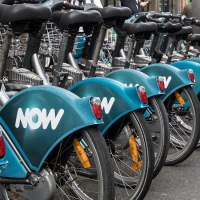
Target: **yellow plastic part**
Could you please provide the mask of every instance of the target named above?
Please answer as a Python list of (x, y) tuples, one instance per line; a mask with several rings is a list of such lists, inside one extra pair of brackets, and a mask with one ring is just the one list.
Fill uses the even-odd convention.
[(174, 94), (176, 98), (180, 103), (181, 105), (185, 105), (185, 101), (184, 100), (180, 94), (179, 92), (175, 91)]
[(17, 198), (19, 197), (19, 195), (15, 193), (14, 192), (14, 197)]
[(130, 170), (132, 170), (130, 171), (136, 170), (142, 167), (142, 161), (138, 161), (138, 155), (136, 143), (134, 137), (135, 136), (130, 136), (129, 139), (129, 145), (133, 161), (137, 162), (132, 166)]
[(91, 165), (87, 156), (83, 148), (77, 139), (75, 138), (73, 142), (73, 145), (77, 155), (79, 159), (84, 167), (85, 168), (90, 168), (91, 166)]
[(131, 167), (131, 169), (129, 170), (133, 171), (138, 169), (142, 167), (142, 161), (140, 161), (136, 163)]
[(136, 143), (133, 135), (129, 137), (129, 144), (130, 150), (132, 157), (133, 161), (138, 162), (138, 155)]

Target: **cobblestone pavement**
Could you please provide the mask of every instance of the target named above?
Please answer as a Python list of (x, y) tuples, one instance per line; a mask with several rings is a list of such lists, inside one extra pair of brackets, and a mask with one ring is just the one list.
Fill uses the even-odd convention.
[(195, 150), (192, 155), (186, 160), (184, 162), (174, 166), (168, 166), (163, 168), (160, 173), (152, 183), (151, 187), (145, 199), (146, 200), (199, 200), (200, 198), (200, 150)]

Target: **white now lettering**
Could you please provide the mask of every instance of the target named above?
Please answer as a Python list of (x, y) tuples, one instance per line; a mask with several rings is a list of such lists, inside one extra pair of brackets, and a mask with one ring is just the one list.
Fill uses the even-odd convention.
[(165, 90), (169, 85), (169, 84), (172, 79), (172, 77), (170, 75), (167, 79), (165, 76), (163, 77), (164, 79)]
[[(33, 108), (31, 111), (28, 107), (26, 110), (24, 115), (22, 110), (23, 109), (19, 108), (17, 114), (15, 125), (16, 128), (19, 128), (21, 121), (23, 128), (27, 128), (27, 126), (28, 124), (31, 129), (38, 129), (42, 124), (43, 129), (47, 129), (47, 128), (50, 122), (51, 123), (51, 127), (54, 131), (56, 129), (64, 113), (64, 109), (60, 109), (56, 117), (55, 112), (54, 108), (53, 110), (52, 108), (47, 116), (47, 111), (46, 109), (42, 109), (42, 112), (40, 109), (36, 108)], [(38, 118), (36, 122), (33, 121), (33, 117), (35, 116), (39, 117)]]
[[(133, 86), (132, 82), (130, 85), (129, 83), (129, 86), (128, 85), (128, 84), (125, 83), (124, 85), (128, 87), (130, 87), (134, 87)], [(137, 83), (136, 85), (138, 85)]]
[(102, 101), (101, 105), (102, 111), (104, 109), (105, 110), (105, 114), (109, 114), (110, 111), (115, 101), (115, 98), (113, 97), (110, 99), (109, 104), (107, 99), (105, 96)]

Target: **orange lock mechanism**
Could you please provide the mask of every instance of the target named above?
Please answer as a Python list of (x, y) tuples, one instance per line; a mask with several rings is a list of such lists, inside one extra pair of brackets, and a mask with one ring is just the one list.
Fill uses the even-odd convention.
[(90, 168), (91, 166), (90, 162), (89, 161), (88, 157), (83, 148), (77, 139), (75, 138), (73, 142), (73, 145), (77, 155), (79, 159), (84, 167), (85, 168)]
[(130, 171), (136, 170), (142, 167), (142, 161), (138, 161), (138, 155), (136, 143), (134, 137), (135, 136), (130, 136), (129, 138), (129, 142), (130, 150), (132, 157), (133, 161), (136, 162), (131, 168), (130, 170), (132, 170)]
[(15, 193), (14, 192), (14, 197), (17, 198), (19, 197), (19, 195)]
[(175, 91), (174, 94), (176, 98), (182, 106), (183, 104), (184, 106), (185, 102), (184, 99), (182, 97), (179, 92)]

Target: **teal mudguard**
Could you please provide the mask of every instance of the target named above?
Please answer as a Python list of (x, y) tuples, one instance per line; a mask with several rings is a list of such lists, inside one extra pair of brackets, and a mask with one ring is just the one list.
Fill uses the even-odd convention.
[[(199, 63), (194, 61), (191, 59), (189, 59), (189, 60), (177, 62), (172, 64), (172, 66), (177, 67), (177, 68), (182, 70), (185, 69), (192, 69), (194, 74), (195, 82), (194, 86), (193, 87), (194, 90), (197, 95), (199, 94), (200, 90), (200, 62)], [(200, 59), (196, 58), (198, 59), (194, 58), (195, 59), (200, 61), (200, 60)]]
[(192, 85), (194, 84), (189, 78), (187, 71), (188, 70), (180, 70), (177, 68), (170, 65), (164, 64), (155, 64), (142, 68), (141, 71), (151, 77), (158, 76), (162, 76), (164, 77), (165, 85), (165, 94), (162, 96), (161, 97), (163, 101), (163, 102), (175, 91), (185, 86)]
[(19, 93), (9, 100), (2, 108), (0, 112), (0, 122), (3, 127), (12, 140), (31, 169), (39, 171), (45, 159), (54, 147), (63, 139), (72, 133), (82, 128), (93, 125), (98, 125), (102, 123), (102, 120), (97, 120), (92, 111), (90, 104), (90, 98), (82, 99), (67, 90), (56, 87), (48, 86), (37, 86), (25, 90)]
[(101, 130), (102, 134), (104, 134), (106, 130), (112, 126), (117, 120), (126, 114), (134, 110), (141, 109), (141, 108), (145, 108), (149, 105), (142, 103), (137, 92), (137, 87), (128, 87), (121, 83), (117, 81), (107, 78), (89, 78), (91, 79), (86, 79), (76, 84), (69, 89), (71, 91), (77, 95), (81, 97), (96, 96), (100, 97), (101, 101), (102, 101), (103, 117), (104, 124), (99, 125), (99, 129)]
[(195, 62), (200, 64), (200, 58), (196, 57), (195, 58), (191, 58), (186, 60), (186, 61), (190, 61)]
[(0, 176), (3, 177), (7, 177), (14, 178), (12, 177), (19, 178), (25, 178), (27, 175), (27, 171), (20, 161), (16, 154), (15, 154), (13, 150), (9, 144), (5, 137), (4, 138), (6, 150), (5, 156), (4, 157), (0, 159)]
[(136, 86), (141, 85), (139, 86), (144, 86), (148, 98), (153, 96), (166, 94), (165, 93), (161, 91), (158, 85), (156, 77), (150, 77), (142, 72), (136, 70), (128, 69), (124, 69), (120, 70), (117, 70), (106, 75), (105, 77), (113, 79), (118, 81), (130, 87)]

